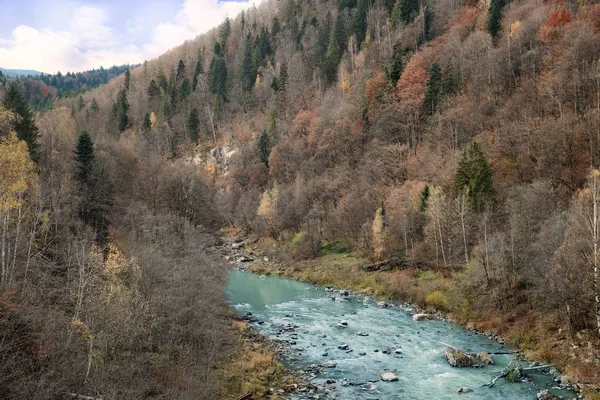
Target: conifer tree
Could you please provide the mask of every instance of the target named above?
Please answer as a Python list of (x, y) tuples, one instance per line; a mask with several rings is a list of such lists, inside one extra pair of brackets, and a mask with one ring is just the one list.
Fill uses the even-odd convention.
[(86, 186), (90, 184), (93, 170), (94, 160), (94, 145), (91, 136), (85, 131), (78, 136), (75, 151), (76, 170), (74, 177), (76, 181), (81, 185)]
[(441, 68), (439, 64), (434, 61), (430, 66), (428, 72), (429, 78), (427, 84), (427, 89), (424, 98), (424, 110), (427, 115), (433, 115), (436, 110), (440, 100), (442, 89), (442, 83)]
[(328, 12), (324, 20), (319, 26), (317, 32), (317, 39), (315, 45), (315, 51), (314, 66), (322, 69), (323, 71), (325, 64), (326, 60), (326, 56), (332, 28), (332, 17), (331, 12)]
[(204, 72), (203, 70), (202, 55), (198, 60), (195, 69), (192, 84), (192, 88), (191, 86), (192, 91), (196, 90), (198, 83), (198, 77)]
[(156, 97), (160, 95), (160, 89), (155, 80), (153, 78), (150, 82), (147, 90), (148, 98), (151, 101)]
[(243, 86), (246, 91), (251, 91), (254, 84), (256, 80), (256, 65), (253, 58), (253, 48), (251, 36), (247, 34), (246, 40), (244, 46), (244, 53), (242, 69), (243, 69), (243, 76), (244, 82)]
[(285, 92), (288, 78), (289, 77), (288, 73), (287, 64), (284, 60), (281, 65), (280, 70), (278, 82), (279, 83), (279, 87), (281, 91)]
[(219, 42), (223, 48), (226, 44), (231, 32), (231, 25), (229, 17), (226, 17), (223, 23), (221, 24), (219, 32)]
[(35, 118), (34, 114), (30, 109), (25, 99), (17, 90), (14, 86), (10, 86), (7, 91), (4, 98), (3, 103), (4, 108), (11, 111), (19, 117), (13, 123), (13, 128), (16, 133), (18, 138), (26, 142), (29, 150), (30, 158), (35, 162), (37, 162), (37, 154), (39, 130), (35, 123)]
[(128, 67), (127, 70), (125, 72), (125, 79), (124, 86), (126, 91), (129, 90), (131, 81), (131, 75), (130, 70)]
[(271, 146), (269, 136), (266, 130), (260, 133), (258, 137), (257, 146), (258, 155), (261, 162), (265, 164), (268, 168), (268, 163), (269, 157), (271, 150)]
[(95, 98), (92, 98), (91, 105), (90, 103), (90, 108), (92, 112), (97, 113), (99, 110), (99, 106)]
[(176, 80), (178, 81), (183, 78), (185, 71), (185, 65), (183, 61), (183, 60), (180, 59), (178, 65), (176, 75)]
[(85, 107), (83, 97), (80, 95), (77, 100), (77, 111), (81, 112), (80, 111)]
[(150, 114), (149, 112), (146, 112), (144, 116), (144, 117), (142, 125), (142, 132), (146, 132), (150, 131), (152, 125), (151, 121)]
[(488, 12), (487, 29), (492, 37), (496, 37), (500, 31), (501, 27), (502, 11), (506, 3), (506, 0), (491, 0), (490, 5)]
[(402, 56), (400, 52), (396, 52), (392, 61), (392, 63), (391, 67), (389, 71), (389, 79), (394, 86), (395, 86), (401, 75), (403, 68), (402, 60)]
[(277, 16), (275, 16), (272, 21), (271, 32), (272, 36), (275, 37), (276, 37), (281, 30), (281, 25), (279, 20)]
[(200, 121), (197, 108), (193, 107), (190, 112), (187, 120), (186, 125), (188, 136), (193, 143), (197, 143), (199, 138), (199, 133)]
[(126, 93), (125, 89), (122, 89), (119, 93), (117, 97), (117, 101), (115, 103), (113, 107), (113, 111), (115, 116), (117, 120), (118, 128), (119, 132), (123, 132), (127, 128), (129, 120), (128, 115), (129, 105), (127, 100)]
[(397, 0), (392, 10), (390, 21), (393, 28), (397, 28), (402, 23), (408, 24), (418, 12), (419, 8), (419, 0)]
[(191, 94), (191, 85), (188, 77), (184, 78), (182, 83), (180, 93), (181, 91), (181, 99), (184, 100)]
[(214, 55), (209, 68), (209, 89), (212, 94), (216, 96), (217, 100), (222, 103), (226, 101), (227, 75), (227, 69), (225, 61), (221, 53), (221, 46), (217, 41), (214, 48)]
[(365, 38), (367, 27), (367, 13), (369, 4), (369, 0), (358, 0), (358, 3), (353, 23), (353, 32), (356, 37), (358, 45), (361, 45)]
[(454, 189), (457, 194), (465, 195), (471, 208), (475, 212), (481, 212), (493, 201), (494, 192), (492, 178), (492, 170), (485, 156), (477, 143), (473, 143), (468, 149), (464, 151), (454, 177)]
[(336, 81), (338, 67), (347, 46), (347, 32), (346, 30), (344, 13), (340, 11), (337, 17), (331, 33), (326, 56), (325, 73), (326, 83), (331, 84)]

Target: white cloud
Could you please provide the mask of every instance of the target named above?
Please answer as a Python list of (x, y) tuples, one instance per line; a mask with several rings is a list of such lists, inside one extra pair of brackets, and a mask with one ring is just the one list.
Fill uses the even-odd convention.
[[(167, 21), (157, 24), (148, 34), (148, 41), (137, 46), (127, 40), (130, 32), (117, 32), (111, 27), (107, 11), (101, 7), (81, 6), (74, 9), (72, 16), (64, 16), (74, 22), (64, 30), (38, 29), (25, 25), (20, 25), (13, 30), (9, 38), (0, 38), (0, 67), (14, 69), (33, 69), (50, 73), (72, 71), (80, 71), (94, 68), (131, 63), (138, 63), (158, 56), (168, 50), (220, 24), (226, 15), (233, 17), (253, 4), (257, 4), (262, 0), (251, 0), (244, 2), (209, 0), (185, 0), (172, 23)], [(136, 25), (132, 29), (140, 29)]]

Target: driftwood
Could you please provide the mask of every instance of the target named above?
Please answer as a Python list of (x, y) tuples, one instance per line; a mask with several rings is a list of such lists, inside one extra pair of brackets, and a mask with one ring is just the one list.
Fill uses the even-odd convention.
[(251, 400), (252, 398), (253, 393), (251, 392), (249, 392), (245, 394), (233, 400)]
[(525, 368), (521, 368), (520, 366), (516, 365), (511, 368), (511, 363), (509, 366), (503, 370), (501, 374), (493, 378), (489, 384), (484, 385), (490, 388), (494, 387), (498, 380), (502, 378), (506, 378), (512, 371), (516, 371), (520, 376), (524, 375), (528, 372), (550, 368), (553, 366), (551, 365), (544, 365), (535, 367)]

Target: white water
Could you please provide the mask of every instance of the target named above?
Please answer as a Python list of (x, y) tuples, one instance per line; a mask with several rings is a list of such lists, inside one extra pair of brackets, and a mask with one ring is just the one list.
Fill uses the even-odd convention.
[[(235, 310), (242, 315), (249, 312), (258, 320), (252, 324), (257, 330), (273, 339), (285, 341), (286, 350), (283, 362), (293, 370), (306, 370), (312, 365), (330, 361), (336, 363), (336, 367), (324, 369), (317, 375), (306, 374), (312, 383), (334, 389), (328, 395), (318, 391), (318, 397), (303, 398), (370, 399), (424, 399), (534, 399), (540, 390), (551, 387), (552, 377), (540, 373), (533, 376), (534, 381), (525, 383), (508, 383), (501, 379), (493, 389), (481, 385), (487, 383), (515, 358), (511, 355), (499, 355), (491, 356), (497, 364), (479, 369), (471, 368), (453, 368), (445, 362), (442, 341), (471, 352), (508, 350), (497, 342), (445, 321), (433, 320), (414, 322), (408, 311), (400, 307), (378, 308), (373, 299), (345, 298), (316, 286), (278, 277), (262, 277), (245, 271), (231, 271), (227, 295)], [(394, 372), (400, 379), (396, 382), (378, 381), (383, 372)], [(472, 388), (473, 393), (457, 394), (458, 387)], [(554, 392), (571, 399), (573, 394), (563, 391)], [(353, 352), (337, 349), (346, 343)], [(336, 324), (341, 321), (347, 321), (348, 327), (342, 328)], [(298, 327), (290, 331), (281, 330), (289, 325)], [(336, 380), (334, 384), (324, 385), (328, 379)], [(357, 332), (365, 332), (370, 336), (358, 336)], [(382, 354), (389, 349), (392, 354)], [(402, 354), (395, 354), (397, 348)], [(298, 393), (292, 399), (302, 396)]]

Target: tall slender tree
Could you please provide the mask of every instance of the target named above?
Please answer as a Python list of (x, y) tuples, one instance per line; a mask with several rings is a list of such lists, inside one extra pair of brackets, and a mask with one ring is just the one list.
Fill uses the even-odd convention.
[(34, 114), (30, 109), (25, 99), (14, 86), (10, 86), (7, 91), (3, 101), (3, 107), (15, 113), (18, 117), (13, 123), (13, 128), (20, 140), (24, 140), (27, 144), (30, 156), (33, 161), (37, 162), (37, 154), (39, 130), (35, 122), (35, 118)]

